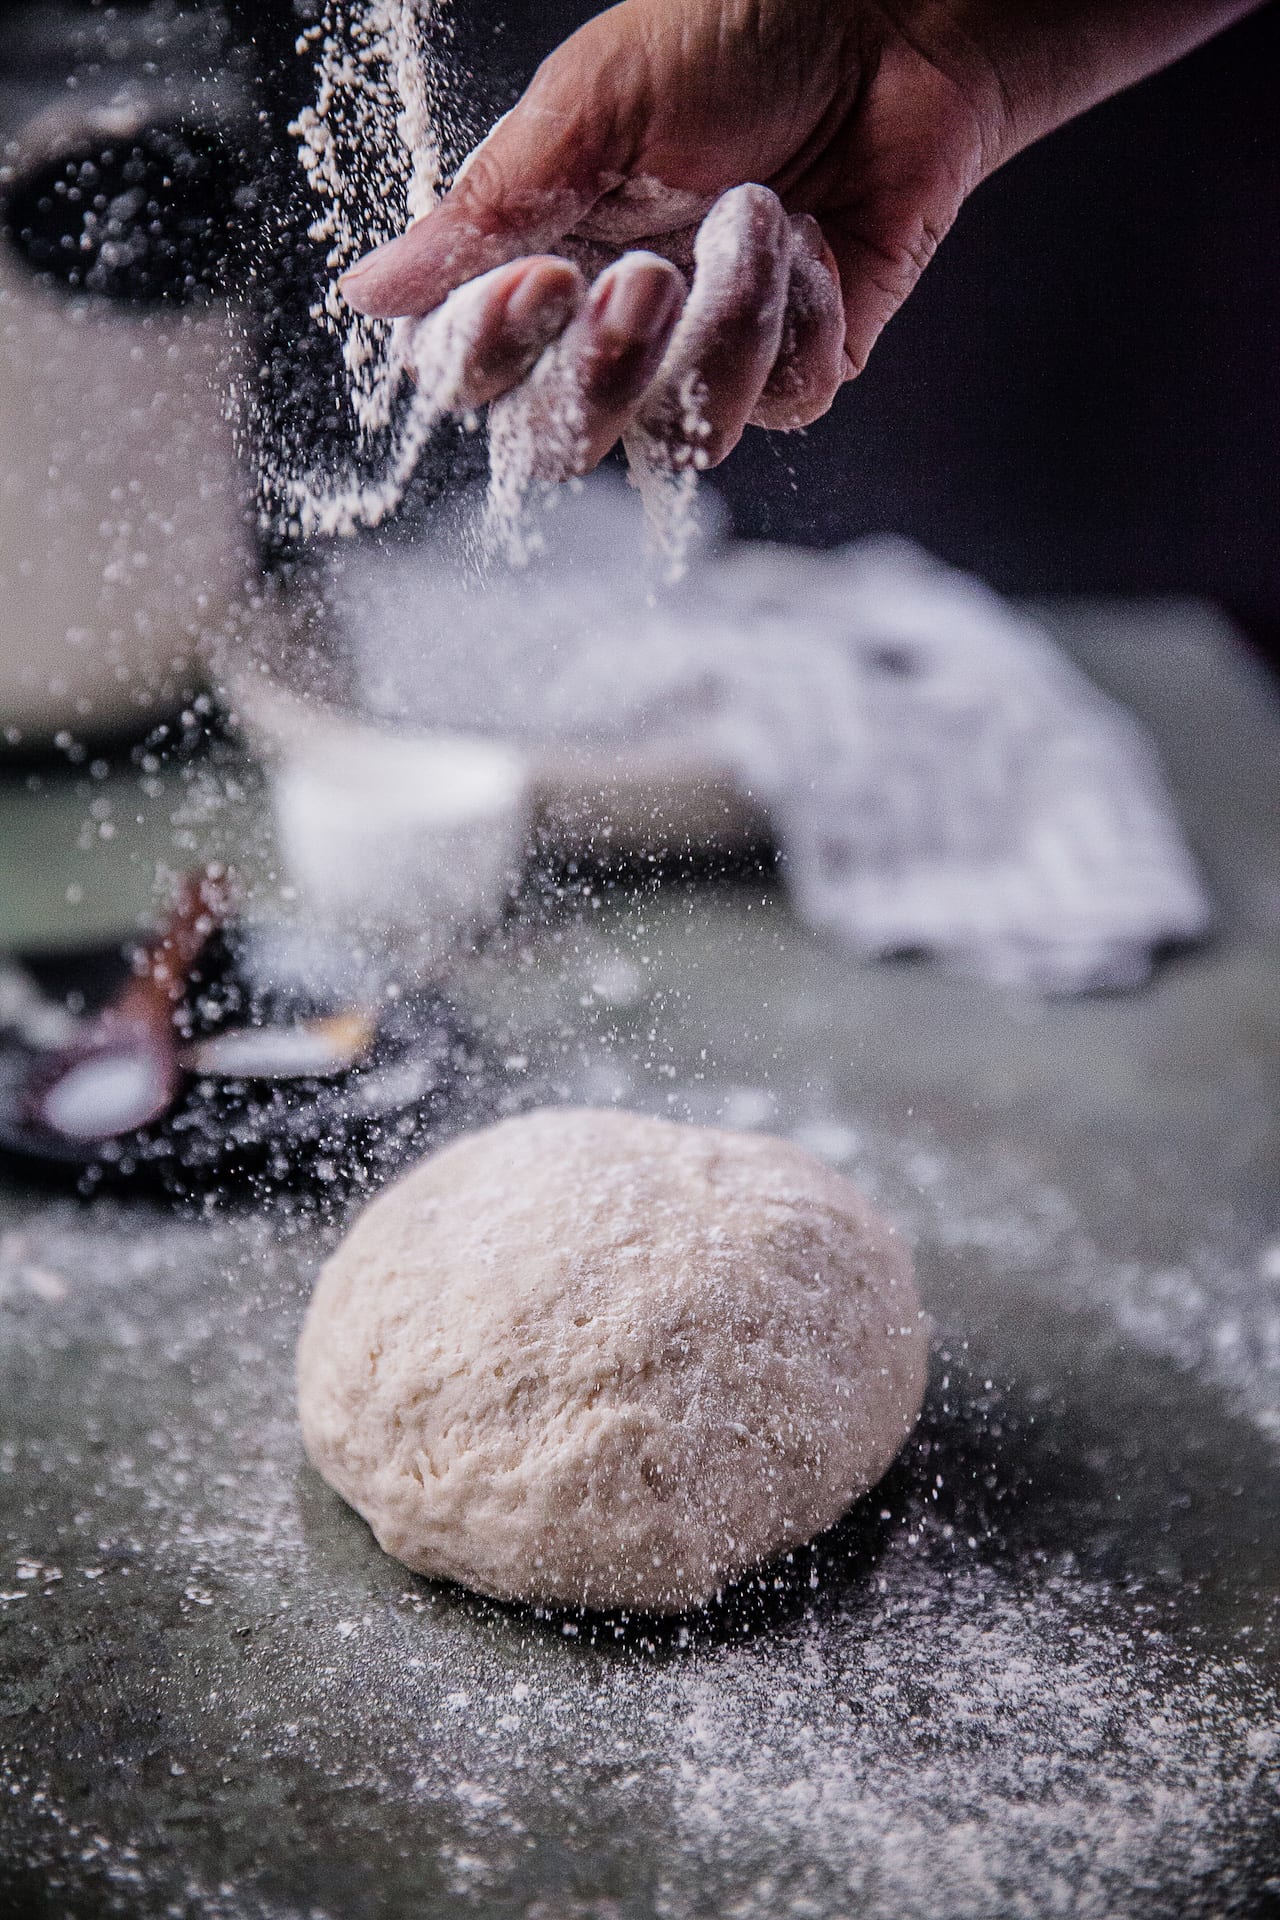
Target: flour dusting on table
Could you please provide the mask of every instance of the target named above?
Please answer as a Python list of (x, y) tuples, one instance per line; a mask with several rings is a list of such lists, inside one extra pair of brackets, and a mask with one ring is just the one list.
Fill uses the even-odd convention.
[[(304, 1468), (292, 1411), (292, 1338), (318, 1248), (305, 1222), (144, 1225), (101, 1205), (87, 1215), (55, 1207), (0, 1240), (0, 1302), (13, 1333), (14, 1377), (47, 1408), (70, 1393), (58, 1435), (16, 1429), (0, 1443), (0, 1488), (28, 1489), (0, 1541), (0, 1624), (42, 1649), (70, 1603), (84, 1651), (74, 1700), (118, 1714), (91, 1649), (140, 1630), (153, 1650), (139, 1703), (158, 1785), (141, 1801), (120, 1781), (99, 1782), (89, 1816), (70, 1789), (64, 1667), (35, 1658), (0, 1703), (28, 1714), (29, 1738), (7, 1747), (0, 1778), (20, 1860), (125, 1894), (155, 1884), (155, 1813), (212, 1831), (211, 1768), (218, 1816), (293, 1822), (294, 1795), (338, 1823), (349, 1804), (374, 1836), (383, 1872), (411, 1853), (451, 1912), (527, 1914), (535, 1885), (555, 1916), (740, 1919), (986, 1920), (991, 1913), (1075, 1919), (1242, 1914), (1279, 1819), (1280, 1710), (1246, 1618), (1233, 1648), (1218, 1629), (1210, 1648), (1188, 1614), (1195, 1576), (1104, 1579), (1034, 1518), (1054, 1492), (1018, 1486), (1035, 1433), (1015, 1391), (941, 1334), (927, 1423), (893, 1478), (839, 1535), (749, 1584), (740, 1613), (656, 1629), (508, 1611), (406, 1576)], [(1015, 1315), (1028, 1270), (1048, 1292), (1074, 1268), (1062, 1312), (1110, 1313), (1106, 1263), (1090, 1264), (1071, 1203), (1043, 1181), (814, 1114), (803, 1131), (888, 1198), (919, 1191), (915, 1231), (968, 1252)], [(282, 1903), (264, 1882), (220, 1876), (184, 1840), (176, 1911), (210, 1920), (339, 1920), (344, 1902)], [(1115, 1301), (1114, 1349), (1159, 1359), (1183, 1341), (1184, 1318), (1147, 1273), (1145, 1319), (1133, 1315), (1134, 1282)], [(43, 1517), (68, 1484), (84, 1490), (56, 1528)], [(1233, 1309), (1205, 1325), (1200, 1373)]]

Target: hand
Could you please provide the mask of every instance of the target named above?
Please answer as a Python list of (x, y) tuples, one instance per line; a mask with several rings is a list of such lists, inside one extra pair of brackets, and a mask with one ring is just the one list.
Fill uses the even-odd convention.
[[(860, 372), (881, 329), (908, 295), (973, 187), (1020, 146), (1249, 9), (1247, 0), (796, 0), (624, 0), (573, 35), (540, 69), (527, 93), (463, 167), (451, 192), (401, 238), (362, 261), (342, 283), (356, 310), (383, 317), (428, 315), (465, 283), (488, 276), (466, 292), (469, 351), (452, 399), (459, 408), (476, 407), (527, 381), (548, 394), (541, 478), (588, 471), (621, 436), (638, 435), (672, 467), (714, 465), (735, 446), (746, 424), (800, 428), (824, 413), (842, 382)], [(550, 432), (556, 395), (572, 394), (573, 432)]]

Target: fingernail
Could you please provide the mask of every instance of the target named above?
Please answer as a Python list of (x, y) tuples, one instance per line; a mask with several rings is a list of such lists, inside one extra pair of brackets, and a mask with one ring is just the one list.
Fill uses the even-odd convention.
[(624, 262), (606, 272), (593, 295), (593, 314), (602, 329), (626, 339), (648, 339), (658, 336), (669, 328), (683, 303), (683, 289), (677, 277), (663, 265), (645, 261), (630, 265)]
[(790, 217), (790, 224), (794, 240), (816, 256), (821, 255), (826, 243), (819, 222), (810, 214), (797, 214)]
[(564, 272), (547, 271), (530, 273), (518, 281), (506, 304), (506, 319), (518, 331), (524, 333), (558, 332), (570, 321), (579, 305), (581, 284), (576, 273), (567, 268)]

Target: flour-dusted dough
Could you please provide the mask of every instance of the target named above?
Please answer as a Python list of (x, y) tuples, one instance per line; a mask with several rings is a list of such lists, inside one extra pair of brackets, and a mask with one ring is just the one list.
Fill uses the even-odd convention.
[(922, 1404), (928, 1342), (906, 1247), (848, 1182), (790, 1143), (609, 1111), (547, 1109), (470, 1134), (428, 1159), (370, 1205), (323, 1271), (299, 1343), (299, 1399), (306, 1448), (322, 1475), (365, 1517), (384, 1549), (415, 1570), (505, 1598), (673, 1613), (707, 1600), (732, 1577), (824, 1529), (885, 1473)]

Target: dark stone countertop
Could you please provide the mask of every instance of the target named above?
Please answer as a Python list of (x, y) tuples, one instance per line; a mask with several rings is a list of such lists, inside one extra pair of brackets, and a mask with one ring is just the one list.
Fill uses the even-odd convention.
[[(1212, 614), (1187, 607), (1050, 609), (1072, 652), (1149, 720), (1224, 916), (1217, 942), (1167, 965), (1147, 992), (1043, 1005), (1001, 995), (924, 965), (860, 966), (797, 926), (776, 889), (744, 883), (579, 904), (549, 925), (522, 928), (464, 969), (458, 985), (518, 1097), (608, 1101), (790, 1133), (849, 1170), (912, 1232), (937, 1335), (927, 1417), (890, 1478), (830, 1536), (707, 1617), (659, 1629), (505, 1609), (406, 1575), (304, 1464), (293, 1416), (291, 1358), (297, 1321), (330, 1228), (312, 1213), (222, 1211), (201, 1220), (124, 1202), (85, 1205), (9, 1188), (0, 1203), (0, 1912), (14, 1915), (516, 1917), (522, 1920), (846, 1920), (846, 1916), (1251, 1916), (1280, 1911), (1280, 816), (1280, 720), (1273, 692)], [(71, 828), (83, 807), (12, 784), (0, 791), (0, 832), (32, 884), (16, 889), (27, 924), (87, 862)], [(115, 842), (117, 900), (139, 887), (148, 828)]]

